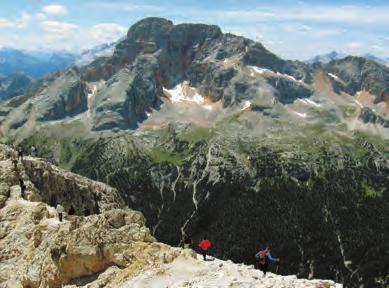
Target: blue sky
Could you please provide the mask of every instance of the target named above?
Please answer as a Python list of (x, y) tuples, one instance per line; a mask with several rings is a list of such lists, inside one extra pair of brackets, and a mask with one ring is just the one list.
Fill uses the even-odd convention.
[(283, 57), (293, 59), (306, 59), (318, 54), (328, 53), (332, 50), (355, 55), (370, 53), (382, 57), (389, 57), (389, 2), (380, 0), (346, 1), (299, 1), (283, 0), (279, 1), (229, 0), (224, 1), (216, 0), (176, 0), (172, 1), (150, 0), (136, 1), (110, 0), (78, 0), (56, 1), (34, 0), (0, 0), (0, 46), (33, 50), (37, 49), (79, 51), (101, 43), (115, 40), (124, 35), (130, 26), (144, 17), (155, 16), (169, 18), (176, 23), (189, 22), (198, 22), (219, 25), (224, 32), (230, 32), (248, 37), (261, 42), (272, 51)]

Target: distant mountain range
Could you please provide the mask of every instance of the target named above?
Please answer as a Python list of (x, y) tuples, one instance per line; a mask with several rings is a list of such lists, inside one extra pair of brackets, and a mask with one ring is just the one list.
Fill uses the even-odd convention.
[(389, 57), (386, 58), (382, 58), (375, 56), (371, 54), (363, 54), (365, 55), (361, 56), (367, 59), (371, 60), (386, 66), (389, 66)]
[(21, 50), (10, 48), (0, 48), (0, 74), (2, 75), (9, 76), (16, 73), (24, 73), (33, 78), (39, 78), (53, 72), (61, 71), (73, 65), (82, 66), (88, 64), (99, 57), (107, 56), (111, 56), (117, 43), (118, 42), (112, 42), (99, 45), (90, 49), (82, 51), (81, 53), (72, 53), (61, 51), (48, 52), (44, 51), (35, 51)]
[[(309, 59), (310, 60), (304, 61), (308, 64), (311, 64), (317, 62), (325, 63), (325, 64), (330, 62), (334, 60), (337, 60), (345, 58), (349, 55), (335, 51), (332, 51), (332, 52), (326, 54), (318, 55)], [(389, 64), (389, 57), (387, 58), (381, 58), (369, 53), (359, 56), (370, 60), (371, 60), (383, 65), (388, 66)]]
[(36, 80), (54, 72), (60, 71), (69, 67), (74, 63), (79, 56), (78, 55), (65, 52), (26, 51), (9, 48), (0, 48), (0, 99), (6, 99), (23, 94), (27, 91)]
[(113, 53), (116, 45), (120, 40), (117, 41), (109, 43), (105, 43), (83, 51), (77, 58), (74, 63), (78, 66), (83, 66), (89, 64), (95, 60), (95, 58), (112, 56)]
[(73, 65), (80, 67), (88, 64), (97, 58), (101, 57), (112, 56), (116, 42), (103, 44), (82, 52), (78, 54), (61, 51), (48, 52), (44, 51), (33, 51), (21, 50), (10, 48), (0, 48), (0, 99), (6, 99), (23, 94), (27, 91), (36, 80), (44, 77), (51, 73), (61, 71), (68, 68)]
[(341, 59), (346, 57), (348, 55), (341, 53), (336, 52), (338, 51), (332, 51), (332, 52), (325, 54), (322, 55), (318, 55), (306, 61), (306, 63), (311, 64), (316, 62), (327, 63), (332, 62), (330, 61)]
[(17, 96), (24, 93), (27, 88), (32, 84), (33, 80), (32, 78), (27, 75), (23, 73), (16, 73), (14, 74), (8, 75), (6, 76), (0, 75), (0, 100), (10, 98), (14, 96)]
[(9, 48), (2, 48), (0, 51), (0, 74), (8, 76), (17, 73), (24, 73), (34, 78), (39, 78), (49, 73), (62, 70), (72, 65), (77, 57), (77, 55), (64, 52), (43, 52), (25, 51)]

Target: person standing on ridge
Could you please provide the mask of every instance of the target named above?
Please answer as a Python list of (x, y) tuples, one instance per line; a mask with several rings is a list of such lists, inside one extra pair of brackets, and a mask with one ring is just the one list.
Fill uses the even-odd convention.
[(73, 205), (72, 204), (68, 212), (68, 215), (74, 215), (75, 213), (75, 209)]
[(182, 236), (182, 240), (181, 241), (180, 246), (184, 248), (182, 249), (190, 249), (192, 247), (193, 243), (193, 241), (190, 235), (189, 234), (184, 232)]
[(62, 205), (58, 204), (57, 203), (56, 210), (58, 214), (59, 220), (61, 222), (62, 222), (64, 210), (64, 207)]
[(207, 252), (212, 245), (210, 239), (209, 241), (205, 235), (203, 239), (201, 242), (200, 242), (198, 246), (201, 248), (204, 261), (206, 261), (206, 258)]
[(15, 148), (14, 144), (11, 144), (9, 145), (10, 151), (9, 150), (10, 155), (10, 159), (12, 156), (12, 152), (13, 150), (14, 152)]
[(84, 207), (82, 211), (83, 211), (84, 216), (90, 216), (90, 212), (89, 208), (85, 207)]
[(21, 196), (24, 200), (25, 198), (25, 196), (26, 186), (22, 178), (19, 178), (19, 183), (21, 190)]
[(36, 148), (33, 144), (31, 147), (31, 155), (32, 157), (36, 157), (37, 153), (36, 154), (37, 150)]
[(12, 154), (13, 148), (13, 144), (10, 144), (9, 147), (8, 152), (7, 150), (8, 154), (6, 155), (7, 159), (9, 158), (12, 162), (12, 158), (13, 152)]
[(258, 260), (259, 258), (259, 268), (264, 274), (265, 277), (270, 262), (278, 262), (281, 260), (278, 258), (273, 258), (273, 256), (271, 254), (271, 249), (272, 248), (268, 247), (264, 249), (263, 248), (255, 255)]
[(13, 146), (11, 146), (10, 155), (9, 154), (12, 164), (13, 162), (14, 167), (14, 170), (17, 170), (18, 159), (16, 155), (16, 152), (13, 148)]
[(18, 150), (18, 161), (20, 157), (21, 161), (23, 161), (23, 150), (22, 146), (19, 145)]

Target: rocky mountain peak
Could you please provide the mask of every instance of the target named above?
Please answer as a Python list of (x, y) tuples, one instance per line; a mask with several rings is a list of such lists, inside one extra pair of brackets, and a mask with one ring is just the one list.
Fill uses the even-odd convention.
[(174, 26), (172, 21), (166, 19), (154, 17), (149, 17), (151, 18), (146, 18), (138, 22), (131, 26), (127, 34), (127, 41), (144, 42), (154, 42), (158, 43), (165, 38), (169, 30)]
[[(172, 98), (171, 92), (167, 97), (164, 89), (173, 90), (185, 82), (196, 90), (203, 108), (211, 110), (220, 104), (223, 109), (240, 107), (250, 102), (257, 108), (271, 110), (281, 104), (286, 111), (292, 108), (284, 105), (293, 105), (291, 113), (303, 117), (307, 115), (296, 101), (318, 95), (330, 93), (346, 96), (354, 96), (365, 91), (373, 95), (365, 102), (371, 105), (381, 104), (377, 110), (384, 117), (388, 110), (386, 102), (389, 94), (387, 87), (389, 71), (386, 67), (364, 58), (350, 56), (327, 64), (317, 63), (311, 65), (297, 61), (284, 60), (265, 48), (262, 44), (246, 38), (230, 34), (223, 34), (219, 27), (212, 25), (184, 23), (175, 25), (172, 21), (162, 18), (150, 17), (137, 22), (129, 29), (127, 37), (116, 44), (113, 54), (98, 59), (75, 72), (71, 69), (59, 74), (56, 78), (37, 89), (31, 95), (34, 100), (23, 98), (27, 102), (14, 110), (24, 109), (24, 113), (10, 113), (14, 106), (2, 108), (11, 117), (0, 120), (5, 122), (4, 131), (25, 126), (27, 122), (41, 122), (58, 120), (76, 116), (81, 118), (88, 130), (135, 129), (147, 119), (151, 111), (155, 110), (159, 111), (162, 104)], [(338, 100), (356, 105), (355, 100), (347, 98)], [(342, 109), (336, 101), (331, 105), (336, 110)], [(288, 115), (278, 110), (276, 114)], [(320, 102), (328, 102), (325, 96)], [(317, 75), (325, 75), (323, 79)]]

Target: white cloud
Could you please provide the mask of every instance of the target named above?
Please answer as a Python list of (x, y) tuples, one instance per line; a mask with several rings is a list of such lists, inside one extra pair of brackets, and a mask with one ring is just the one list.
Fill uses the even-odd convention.
[(158, 12), (163, 12), (168, 10), (166, 7), (158, 5), (137, 4), (132, 4), (116, 3), (112, 2), (98, 2), (93, 5), (100, 7), (101, 7), (105, 9), (110, 9), (114, 10), (130, 12), (141, 11), (145, 11), (157, 13)]
[(74, 24), (65, 22), (51, 21), (42, 21), (41, 24), (42, 29), (46, 31), (46, 32), (62, 34), (65, 34), (73, 30), (78, 28), (78, 26)]
[(17, 34), (13, 33), (1, 33), (0, 42), (0, 46), (3, 47), (17, 47), (19, 43), (20, 46), (21, 41), (20, 37)]
[(44, 13), (40, 12), (36, 14), (36, 18), (39, 20), (43, 20), (47, 19), (47, 15)]
[(56, 4), (51, 4), (53, 5), (48, 5), (43, 7), (42, 9), (41, 16), (44, 14), (48, 15), (57, 16), (63, 16), (67, 15), (67, 10), (65, 6)]
[(361, 5), (357, 6), (327, 5), (300, 5), (287, 7), (284, 6), (268, 8), (259, 7), (258, 9), (244, 10), (226, 10), (201, 11), (193, 11), (194, 13), (201, 12), (209, 15), (212, 14), (216, 17), (232, 20), (244, 21), (271, 20), (306, 21), (321, 22), (344, 23), (351, 23), (378, 24), (389, 23), (389, 19), (388, 14), (389, 6), (379, 7), (381, 6), (367, 7)]
[(278, 20), (279, 21), (304, 21), (326, 23), (365, 24), (389, 24), (389, 16), (388, 18), (389, 5), (376, 5), (372, 6), (360, 5), (341, 5), (337, 4), (319, 5), (314, 5), (302, 2), (298, 5), (282, 5), (278, 4), (270, 5), (263, 5), (248, 9), (200, 9), (175, 6), (169, 7), (170, 6), (134, 5), (124, 5), (120, 3), (104, 2), (106, 3), (99, 3), (99, 6), (108, 9), (132, 12), (137, 11), (144, 11), (158, 13), (163, 13), (164, 16), (179, 16), (181, 19), (183, 14), (187, 19), (196, 20), (202, 19), (202, 23), (211, 18), (213, 22), (228, 21), (243, 23), (261, 22)]
[[(348, 54), (362, 54), (366, 52), (387, 56), (389, 52), (389, 36), (382, 27), (386, 27), (389, 23), (389, 3), (369, 6), (358, 4), (346, 6), (337, 4), (312, 4), (307, 1), (301, 1), (282, 5), (275, 1), (246, 9), (232, 9), (230, 5), (220, 5), (219, 9), (204, 9), (195, 4), (188, 7), (181, 5), (172, 5), (168, 3), (164, 6), (148, 5), (138, 1), (139, 4), (120, 1), (98, 0), (84, 5), (88, 1), (80, 1), (80, 7), (91, 14), (84, 14), (85, 19), (81, 23), (89, 23), (84, 25), (57, 17), (71, 14), (63, 5), (55, 5), (39, 6), (34, 15), (33, 23), (29, 14), (20, 14), (19, 17), (0, 18), (0, 44), (9, 42), (24, 48), (39, 47), (46, 49), (73, 49), (77, 50), (89, 48), (102, 43), (115, 41), (125, 34), (128, 28), (115, 23), (96, 23), (91, 15), (95, 12), (101, 13), (110, 10), (106, 17), (115, 16), (112, 20), (103, 20), (109, 22), (114, 21), (123, 24), (146, 16), (153, 15), (172, 19), (175, 23), (194, 22), (219, 25), (226, 32), (230, 32), (254, 39), (263, 43), (273, 52), (285, 58), (304, 59), (333, 50), (341, 51)], [(15, 29), (26, 27), (28, 22), (32, 22), (28, 29), (15, 33)], [(12, 34), (20, 35), (19, 41), (12, 38)], [(59, 3), (54, 1), (46, 2)]]
[(360, 42), (350, 42), (346, 44), (346, 47), (352, 49), (358, 49), (364, 46), (364, 44)]
[(34, 49), (57, 50), (64, 50), (74, 52), (79, 52), (86, 49), (89, 49), (100, 44), (116, 41), (121, 37), (125, 35), (127, 28), (115, 23), (101, 23), (88, 27), (84, 27), (69, 23), (53, 21), (42, 21), (40, 26), (48, 33), (43, 33), (39, 36), (35, 34), (24, 38), (24, 41), (29, 42)]
[(31, 15), (29, 13), (23, 12), (22, 12), (21, 16), (15, 21), (17, 29), (18, 28), (23, 28), (27, 26), (31, 19)]
[(345, 33), (347, 31), (345, 29), (335, 28), (331, 28), (323, 27), (322, 25), (310, 26), (303, 24), (299, 24), (291, 23), (289, 24), (284, 24), (280, 25), (281, 29), (289, 33), (293, 33), (308, 34), (312, 37), (317, 38), (321, 38), (333, 36), (338, 35), (342, 33)]
[(378, 44), (373, 44), (375, 45), (371, 45), (371, 49), (372, 49), (378, 52), (382, 52), (386, 50), (385, 47), (382, 46)]
[(312, 27), (308, 26), (309, 25), (300, 24), (296, 24), (290, 23), (292, 24), (282, 24), (281, 27), (284, 31), (291, 32), (295, 32), (304, 33), (312, 31)]
[(0, 18), (0, 29), (3, 28), (23, 28), (27, 26), (31, 19), (31, 15), (25, 12), (22, 12), (19, 18), (13, 19)]
[(13, 26), (13, 25), (12, 21), (9, 20), (4, 18), (0, 18), (0, 28), (8, 28)]
[(101, 42), (110, 42), (118, 40), (121, 37), (126, 34), (127, 28), (118, 24), (114, 23), (101, 23), (96, 25), (91, 28), (90, 32), (93, 38), (100, 41)]

